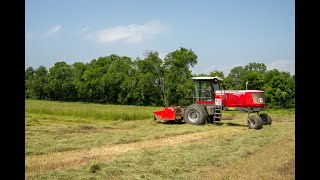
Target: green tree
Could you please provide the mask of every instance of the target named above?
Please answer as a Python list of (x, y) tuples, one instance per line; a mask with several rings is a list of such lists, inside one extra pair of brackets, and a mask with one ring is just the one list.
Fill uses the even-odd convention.
[(85, 64), (81, 62), (75, 62), (75, 63), (71, 65), (72, 73), (73, 74), (72, 83), (76, 91), (76, 100), (79, 101), (84, 101), (86, 100), (85, 89), (85, 84), (83, 76), (86, 69), (87, 68)]
[(250, 63), (244, 67), (244, 70), (248, 72), (249, 71), (253, 71), (257, 72), (261, 74), (265, 74), (267, 72), (267, 68), (265, 64), (263, 63), (259, 63), (253, 62), (251, 63)]
[(31, 98), (32, 96), (32, 89), (33, 87), (32, 88), (35, 79), (34, 76), (35, 76), (34, 73), (35, 70), (31, 67), (28, 67), (25, 71), (25, 98)]
[(207, 77), (208, 75), (209, 74), (201, 73), (197, 75), (195, 74), (192, 76), (196, 77)]
[(247, 87), (247, 89), (256, 90), (257, 90), (261, 89), (264, 84), (264, 82), (263, 75), (260, 73), (256, 71), (250, 71), (246, 72), (243, 76), (243, 79), (247, 81), (245, 82), (248, 82)]
[(180, 49), (170, 53), (166, 56), (164, 60), (165, 70), (165, 80), (164, 78), (165, 83), (166, 105), (186, 105), (190, 102), (185, 98), (191, 96), (193, 85), (191, 79), (191, 71), (189, 68), (194, 66), (197, 62), (197, 56), (191, 49), (181, 48)]
[[(78, 87), (82, 89), (79, 93), (80, 93), (80, 96), (85, 98), (85, 101), (94, 102), (110, 102), (113, 98), (110, 94), (108, 90), (109, 85), (105, 82), (104, 77), (108, 72), (111, 62), (115, 60), (119, 57), (116, 55), (112, 54), (112, 55), (105, 57), (100, 57), (96, 60), (97, 59), (93, 59), (90, 63), (88, 63), (82, 77), (83, 80), (82, 83), (77, 86)], [(112, 101), (116, 103), (116, 100)]]
[(225, 89), (231, 88), (228, 86), (229, 85), (225, 83), (225, 77), (223, 71), (213, 70), (215, 71), (210, 72), (209, 75), (211, 77), (219, 77), (223, 79), (223, 82), (221, 84), (222, 88)]
[(48, 82), (45, 87), (47, 95), (50, 100), (69, 101), (73, 101), (77, 98), (76, 90), (73, 83), (73, 73), (71, 67), (66, 62), (60, 61), (62, 62), (56, 62), (53, 67), (52, 66), (49, 70), (48, 77)]
[(125, 56), (121, 57), (117, 55), (113, 54), (107, 57), (106, 56), (107, 61), (111, 63), (107, 66), (106, 73), (104, 73), (101, 80), (104, 90), (105, 93), (106, 91), (105, 97), (107, 98), (107, 102), (113, 103), (117, 103), (126, 104), (130, 99), (130, 92), (132, 89), (132, 82), (134, 79), (133, 63), (130, 57)]
[(250, 89), (260, 89), (263, 85), (264, 84), (263, 80), (262, 75), (266, 73), (267, 70), (265, 64), (261, 63), (252, 62), (245, 66), (238, 66), (233, 68), (230, 72), (226, 78), (224, 82), (224, 86), (228, 89), (231, 88), (233, 82), (235, 85), (235, 89), (242, 90), (246, 89), (246, 83), (249, 90)]
[(246, 81), (243, 78), (244, 74), (245, 76), (246, 71), (243, 66), (238, 66), (233, 68), (225, 79), (224, 83), (225, 87), (225, 89), (230, 89), (232, 85), (233, 82), (235, 84), (234, 88), (239, 90), (242, 89), (242, 90), (245, 89), (245, 85)]
[(281, 72), (276, 69), (275, 69), (268, 71), (264, 76), (265, 82), (266, 82), (263, 87), (264, 92), (265, 90), (266, 97), (266, 101), (268, 105), (269, 108), (294, 108), (295, 106), (295, 80), (294, 76), (291, 76), (290, 73), (286, 72)]
[(154, 105), (164, 105), (164, 73), (163, 62), (159, 57), (159, 53), (155, 51), (147, 51), (145, 55), (146, 55), (146, 58), (142, 60), (141, 59), (137, 59), (136, 61), (137, 65), (136, 80), (136, 87), (134, 91), (134, 96), (136, 99), (138, 104), (149, 105), (149, 104)]
[(213, 70), (215, 71), (210, 72), (209, 75), (211, 77), (219, 77), (223, 79), (225, 79), (225, 77), (223, 71)]
[(31, 69), (33, 68), (28, 68), (26, 71), (26, 85), (27, 91), (26, 89), (27, 96), (28, 98), (37, 99), (45, 99), (46, 97), (45, 86), (48, 81), (47, 78), (47, 74), (48, 72), (45, 66), (40, 66), (35, 70)]
[[(44, 99), (66, 101), (78, 101), (143, 105), (164, 105), (168, 106), (181, 105), (189, 105), (191, 101), (186, 98), (192, 96), (193, 84), (190, 78), (197, 75), (192, 75), (190, 70), (197, 62), (197, 56), (192, 49), (181, 48), (168, 54), (163, 61), (159, 58), (159, 53), (155, 51), (146, 51), (144, 59), (137, 58), (134, 62), (130, 57), (113, 54), (93, 60), (86, 64), (79, 62), (69, 65), (64, 62), (58, 62), (48, 71), (43, 65), (36, 69), (29, 67), (25, 70), (25, 97), (35, 99)], [(231, 69), (230, 73), (225, 78), (222, 71), (215, 70), (207, 74), (200, 74), (197, 76), (217, 76), (224, 79), (222, 85), (224, 89), (231, 89), (232, 83), (235, 83), (235, 89), (245, 90), (248, 81), (248, 89), (260, 89), (265, 91), (267, 107), (272, 108), (295, 108), (295, 75), (291, 76), (289, 72), (282, 72), (276, 69), (268, 71), (263, 63), (252, 62), (245, 66), (238, 66)]]

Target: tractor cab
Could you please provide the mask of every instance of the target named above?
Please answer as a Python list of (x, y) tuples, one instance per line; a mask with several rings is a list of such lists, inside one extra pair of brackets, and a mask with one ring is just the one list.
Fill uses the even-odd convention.
[(215, 98), (215, 91), (220, 90), (221, 90), (220, 82), (224, 81), (223, 80), (222, 78), (218, 77), (193, 77), (191, 78), (194, 83), (195, 86), (194, 91), (193, 102), (199, 104), (214, 104)]

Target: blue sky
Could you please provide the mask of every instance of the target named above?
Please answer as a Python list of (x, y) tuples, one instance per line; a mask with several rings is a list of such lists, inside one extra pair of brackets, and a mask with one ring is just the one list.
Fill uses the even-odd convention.
[(264, 63), (268, 70), (275, 69), (282, 71), (287, 71), (295, 75), (295, 4), (294, 0), (172, 0), (61, 0), (26, 0), (25, 5), (25, 67), (37, 68), (42, 65), (49, 68), (59, 61), (63, 61), (71, 65), (75, 62), (87, 63), (94, 59), (112, 54), (116, 54), (120, 56), (130, 56), (134, 61), (137, 57), (144, 58), (144, 53), (148, 50), (158, 51), (162, 60), (169, 53), (182, 47), (193, 50), (198, 57), (198, 63), (192, 70), (194, 74), (207, 73), (216, 70), (223, 71), (226, 77), (232, 68), (238, 66), (244, 66), (252, 62)]

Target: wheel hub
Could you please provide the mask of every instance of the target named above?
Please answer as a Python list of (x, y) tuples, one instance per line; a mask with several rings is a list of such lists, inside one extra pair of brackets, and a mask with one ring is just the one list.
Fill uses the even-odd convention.
[(189, 120), (193, 122), (196, 122), (198, 120), (199, 116), (199, 114), (197, 112), (193, 111), (194, 112), (190, 112), (188, 116)]

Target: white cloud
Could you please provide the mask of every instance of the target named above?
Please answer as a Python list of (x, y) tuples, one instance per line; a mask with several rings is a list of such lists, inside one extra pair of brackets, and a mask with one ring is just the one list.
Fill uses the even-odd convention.
[(62, 26), (61, 25), (57, 25), (53, 27), (52, 28), (44, 34), (46, 35), (44, 36), (49, 37), (53, 35), (59, 31), (61, 30)]
[(88, 34), (89, 37), (101, 43), (113, 43), (118, 42), (137, 43), (141, 42), (144, 40), (154, 38), (155, 36), (168, 30), (168, 26), (164, 25), (157, 21), (152, 21), (141, 25), (135, 24), (130, 24), (126, 26), (119, 26), (108, 28), (101, 30), (95, 32), (91, 34)]
[(291, 75), (294, 75), (295, 73), (295, 62), (291, 60), (277, 60), (275, 61), (274, 61), (267, 65), (267, 70), (279, 69), (277, 70), (281, 71), (290, 72)]

